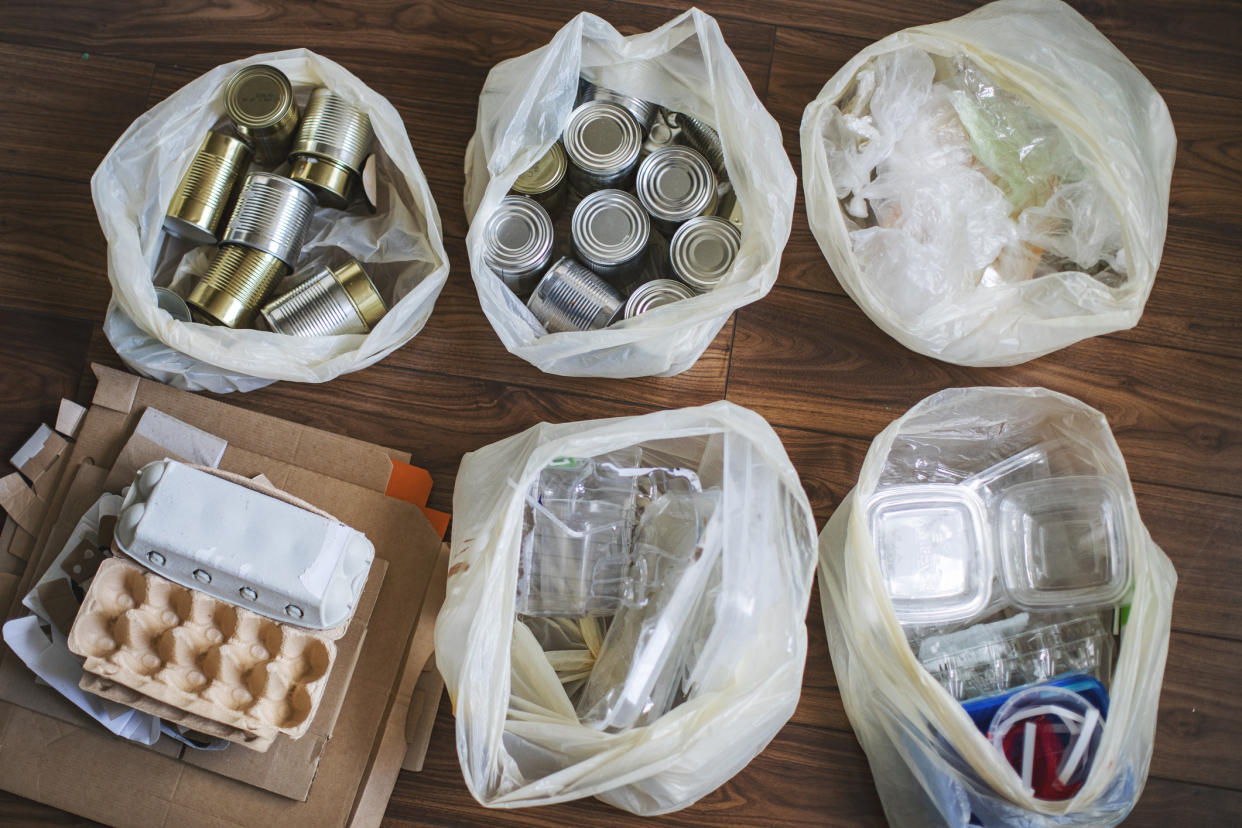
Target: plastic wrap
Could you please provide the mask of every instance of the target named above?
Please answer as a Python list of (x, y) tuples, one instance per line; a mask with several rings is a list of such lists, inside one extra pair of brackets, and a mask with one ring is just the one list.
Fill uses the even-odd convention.
[(1156, 274), (1166, 232), (1169, 191), (1176, 141), (1165, 102), (1141, 73), (1085, 19), (1059, 0), (998, 0), (958, 19), (904, 30), (866, 47), (833, 76), (805, 111), (800, 132), (808, 222), (841, 285), (875, 323), (907, 347), (949, 362), (977, 366), (1017, 364), (1094, 335), (1131, 327), (1139, 319)]
[[(94, 202), (108, 246), (108, 274), (114, 292), (104, 329), (110, 341), (131, 369), (186, 390), (247, 391), (281, 380), (321, 382), (375, 363), (416, 335), (426, 322), (449, 273), (438, 213), (398, 111), (387, 101), (338, 64), (305, 49), (258, 55), (211, 69), (139, 117), (110, 150), (91, 180)], [(308, 338), (179, 322), (157, 307), (153, 285), (187, 284), (191, 274), (203, 272), (212, 247), (196, 248), (163, 232), (162, 221), (170, 200), (206, 131), (225, 123), (223, 86), (237, 69), (257, 62), (275, 66), (291, 79), (300, 104), (304, 105), (313, 86), (326, 85), (366, 111), (374, 128), (378, 211), (373, 215), (357, 208), (346, 211), (317, 208), (302, 250), (301, 264), (351, 255), (362, 262), (391, 308), (370, 333)]]
[[(1141, 523), (1123, 459), (1102, 414), (1075, 400), (1043, 389), (968, 388), (942, 391), (921, 402), (876, 437), (863, 464), (857, 486), (833, 515), (820, 537), (820, 589), (829, 646), (845, 710), (866, 753), (889, 823), (895, 826), (1093, 826), (1117, 824), (1131, 811), (1142, 790), (1152, 753), (1160, 689), (1168, 646), (1176, 572)], [(930, 675), (908, 643), (881, 578), (876, 549), (860, 507), (878, 489), (915, 482), (965, 481), (1033, 445), (1070, 447), (1046, 457), (1055, 472), (1088, 466), (1124, 493), (1124, 519), (1129, 539), (1131, 589), (1125, 600), (1129, 607), (1110, 687), (1110, 708), (1091, 773), (1074, 797), (1057, 803), (1033, 798), (1001, 754), (995, 750), (937, 676), (951, 686), (974, 683), (970, 658), (961, 655), (949, 674), (937, 664), (936, 639), (930, 637), (924, 655), (938, 676)], [(1070, 669), (1101, 672), (1112, 654), (1088, 635), (1063, 653)], [(1049, 649), (1043, 643), (1024, 648), (1023, 653)]]
[[(468, 147), (465, 168), (465, 210), (471, 221), (467, 242), (473, 277), (483, 311), (508, 350), (547, 372), (561, 375), (619, 377), (678, 374), (695, 363), (734, 310), (762, 298), (775, 283), (781, 254), (791, 229), (796, 180), (782, 145), (780, 128), (763, 106), (712, 17), (692, 9), (650, 33), (624, 37), (600, 17), (583, 12), (572, 20), (545, 47), (494, 66), (480, 95), (476, 131)], [(519, 175), (541, 157), (560, 136), (573, 109), (580, 75), (620, 91), (703, 120), (718, 128), (730, 177), (745, 219), (741, 246), (731, 273), (711, 292), (656, 309), (599, 331), (548, 333), (484, 260), (483, 227)]]
[[(454, 522), (447, 597), (436, 623), (437, 660), (455, 709), (458, 754), (466, 784), (480, 804), (500, 808), (548, 804), (592, 796), (636, 814), (657, 814), (684, 808), (722, 784), (758, 754), (791, 716), (799, 699), (806, 644), (805, 614), (814, 564), (814, 523), (806, 496), (776, 434), (760, 416), (725, 401), (706, 406), (618, 419), (556, 425), (543, 424), (465, 456), (455, 487)], [(612, 732), (580, 720), (572, 699), (603, 651), (599, 619), (516, 617), (517, 590), (527, 493), (547, 465), (562, 457), (593, 457), (640, 445), (645, 467), (692, 468), (703, 489), (681, 504), (712, 498), (701, 510), (700, 559), (683, 568), (679, 585), (711, 604), (707, 613), (685, 612), (676, 589), (649, 612), (654, 627), (675, 613), (701, 622), (688, 624), (687, 646), (672, 654), (686, 673), (675, 707), (649, 722)], [(668, 514), (658, 494), (646, 511), (649, 530), (638, 534), (640, 544), (657, 538), (664, 553), (682, 544), (669, 538)], [(657, 687), (635, 676), (635, 698)], [(669, 666), (652, 662), (653, 674)]]

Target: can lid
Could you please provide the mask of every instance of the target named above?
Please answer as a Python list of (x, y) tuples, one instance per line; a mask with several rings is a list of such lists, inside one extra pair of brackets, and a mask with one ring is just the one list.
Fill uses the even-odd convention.
[(598, 101), (612, 103), (622, 107), (631, 113), (643, 128), (650, 126), (658, 111), (657, 105), (649, 101), (621, 93), (609, 88), (597, 85), (580, 77), (579, 102)]
[(686, 299), (692, 298), (695, 294), (691, 289), (681, 282), (670, 279), (657, 279), (640, 285), (630, 296), (625, 307), (625, 318), (631, 318), (652, 309)]
[(524, 271), (537, 267), (550, 256), (553, 240), (553, 224), (546, 210), (537, 202), (527, 196), (506, 196), (484, 226), (484, 257), (489, 265), (503, 274)]
[(567, 159), (564, 149), (558, 141), (537, 161), (517, 178), (512, 186), (513, 192), (530, 196), (543, 194), (555, 188), (564, 178), (567, 167)]
[(345, 291), (368, 328), (372, 328), (384, 316), (388, 309), (380, 293), (361, 264), (356, 259), (350, 258), (347, 262), (331, 270), (332, 275)]
[(677, 230), (670, 245), (670, 260), (673, 271), (679, 278), (693, 289), (701, 293), (714, 289), (729, 272), (740, 247), (741, 237), (740, 231), (730, 221), (714, 216), (700, 216), (689, 220)]
[(224, 96), (227, 114), (234, 123), (244, 128), (257, 129), (275, 125), (281, 121), (295, 104), (292, 85), (284, 73), (272, 66), (260, 64), (245, 67), (238, 71), (226, 83)]
[(574, 110), (562, 136), (562, 143), (569, 160), (582, 170), (594, 173), (609, 173), (627, 168), (637, 159), (642, 143), (642, 129), (631, 113), (617, 105), (601, 101), (591, 101), (581, 105)]
[(594, 192), (583, 199), (574, 211), (571, 224), (572, 241), (579, 254), (590, 263), (610, 264), (626, 262), (641, 254), (646, 248), (650, 233), (650, 220), (638, 200), (628, 193), (614, 188)]
[(666, 146), (653, 151), (639, 166), (635, 190), (644, 208), (655, 218), (673, 221), (688, 219), (701, 214), (709, 208), (716, 192), (716, 177), (708, 161), (698, 151), (682, 146)]

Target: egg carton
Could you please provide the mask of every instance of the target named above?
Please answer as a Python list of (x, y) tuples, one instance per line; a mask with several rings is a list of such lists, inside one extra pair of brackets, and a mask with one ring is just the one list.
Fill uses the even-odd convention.
[(181, 710), (269, 739), (282, 732), (295, 739), (305, 733), (321, 701), (337, 649), (327, 635), (293, 627), (164, 579), (119, 557), (102, 561), (67, 639), (70, 650), (85, 659), (84, 670)]

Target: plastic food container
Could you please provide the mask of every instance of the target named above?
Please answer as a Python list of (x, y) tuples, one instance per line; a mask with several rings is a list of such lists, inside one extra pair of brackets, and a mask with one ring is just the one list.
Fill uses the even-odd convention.
[(1108, 479), (1094, 475), (1030, 481), (1008, 488), (998, 505), (999, 544), (1004, 584), (1012, 603), (1022, 609), (1075, 608), (1099, 607), (1118, 604), (1129, 582), (1129, 558), (1125, 504), (1121, 492)]
[(867, 503), (866, 518), (877, 549), (885, 585), (901, 624), (943, 624), (968, 621), (980, 613), (990, 603), (993, 559), (989, 533), (985, 529), (983, 504), (977, 494), (965, 487), (937, 484), (896, 487), (878, 491)]

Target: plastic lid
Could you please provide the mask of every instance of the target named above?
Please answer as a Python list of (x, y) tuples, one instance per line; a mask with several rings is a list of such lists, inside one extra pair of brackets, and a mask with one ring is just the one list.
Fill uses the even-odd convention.
[(1116, 486), (1102, 476), (1080, 476), (1035, 480), (1007, 488), (999, 503), (999, 530), (1004, 583), (1014, 605), (1028, 609), (1101, 607), (1118, 603), (1128, 587), (1130, 569), (1125, 499)]
[(867, 504), (866, 518), (879, 556), (882, 575), (898, 619), (902, 624), (938, 624), (969, 620), (983, 610), (991, 599), (992, 555), (984, 525), (984, 512), (981, 500), (970, 490), (956, 485), (923, 485), (890, 488), (876, 492)]

